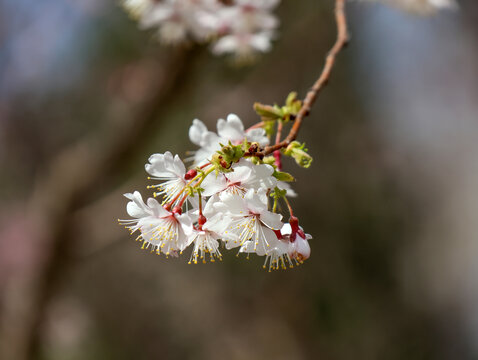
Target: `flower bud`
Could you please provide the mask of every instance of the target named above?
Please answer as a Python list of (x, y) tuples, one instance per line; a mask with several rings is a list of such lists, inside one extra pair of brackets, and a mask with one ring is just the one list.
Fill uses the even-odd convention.
[(298, 165), (302, 167), (306, 168), (310, 167), (311, 163), (312, 163), (313, 159), (306, 151), (308, 150), (306, 149), (305, 148), (305, 144), (301, 144), (297, 141), (293, 141), (284, 151), (284, 155), (293, 157)]
[(186, 180), (190, 180), (197, 176), (197, 170), (193, 169), (190, 170), (185, 174), (184, 179)]

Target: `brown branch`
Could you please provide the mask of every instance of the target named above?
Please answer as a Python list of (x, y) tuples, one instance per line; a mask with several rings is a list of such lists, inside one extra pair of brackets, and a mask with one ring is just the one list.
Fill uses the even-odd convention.
[(327, 85), (336, 61), (337, 56), (348, 43), (348, 34), (345, 10), (345, 0), (335, 0), (335, 15), (337, 30), (337, 37), (335, 43), (329, 52), (325, 60), (325, 64), (319, 77), (307, 94), (303, 102), (303, 105), (296, 117), (293, 125), (288, 135), (283, 141), (270, 146), (265, 147), (261, 155), (267, 155), (272, 153), (276, 150), (286, 147), (297, 138), (298, 133), (305, 117), (309, 115), (311, 109), (320, 91)]

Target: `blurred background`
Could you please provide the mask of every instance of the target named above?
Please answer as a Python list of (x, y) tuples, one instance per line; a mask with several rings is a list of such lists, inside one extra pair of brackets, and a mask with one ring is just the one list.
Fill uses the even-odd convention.
[(205, 46), (161, 47), (149, 32), (140, 31), (114, 0), (0, 0), (0, 339), (1, 359), (231, 359), (478, 359), (478, 78), (478, 3), (474, 0), (462, 0), (459, 10), (422, 18), (376, 4), (352, 2), (347, 5), (352, 43), (340, 56), (329, 87), (322, 93), (299, 135), (315, 159), (308, 171), (287, 162), (286, 169), (296, 175), (294, 208), (307, 232), (313, 235), (311, 258), (299, 268), (271, 273), (263, 272), (261, 257), (246, 261), (227, 253), (222, 263), (187, 265), (188, 256), (167, 260), (144, 251), (116, 221), (127, 217), (123, 193), (138, 189), (147, 194), (144, 164), (151, 153), (169, 150), (181, 154), (194, 149), (186, 132), (194, 117), (214, 128), (217, 119), (236, 112), (249, 126), (258, 120), (252, 109), (253, 102), (282, 103), (289, 92), (296, 89), (302, 97), (321, 70), (324, 57), (335, 38), (332, 0), (283, 1), (277, 12), (282, 24), (274, 49), (251, 66), (238, 67), (223, 58), (213, 57)]

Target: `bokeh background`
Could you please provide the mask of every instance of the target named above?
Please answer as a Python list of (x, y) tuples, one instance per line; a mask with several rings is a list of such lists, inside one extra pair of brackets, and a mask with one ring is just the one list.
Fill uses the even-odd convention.
[(161, 47), (150, 32), (140, 31), (114, 0), (0, 0), (0, 358), (5, 360), (42, 359), (233, 359), (478, 359), (478, 56), (478, 3), (474, 0), (462, 0), (459, 10), (422, 18), (376, 4), (352, 2), (347, 5), (352, 43), (340, 57), (329, 87), (323, 92), (299, 135), (315, 158), (312, 169), (298, 169), (292, 162), (285, 165), (299, 180), (293, 185), (299, 196), (293, 203), (304, 228), (313, 235), (311, 259), (293, 270), (266, 273), (259, 257), (247, 261), (226, 253), (223, 263), (187, 265), (187, 256), (169, 260), (142, 251), (116, 219), (126, 218), (124, 193), (139, 189), (147, 194), (144, 164), (149, 154), (168, 150), (182, 154), (194, 149), (186, 134), (193, 118), (199, 118), (213, 128), (217, 119), (234, 112), (248, 125), (257, 121), (252, 102), (281, 103), (292, 89), (303, 96), (321, 70), (324, 56), (335, 39), (332, 0), (283, 1), (277, 12), (282, 24), (274, 49), (251, 66), (238, 67), (209, 53), (207, 46)]

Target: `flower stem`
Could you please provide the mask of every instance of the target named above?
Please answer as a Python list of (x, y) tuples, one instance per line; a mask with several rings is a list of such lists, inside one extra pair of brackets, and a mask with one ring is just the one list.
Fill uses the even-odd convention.
[(286, 197), (285, 195), (283, 198), (287, 205), (289, 213), (291, 217), (294, 216), (292, 208), (287, 198)]

